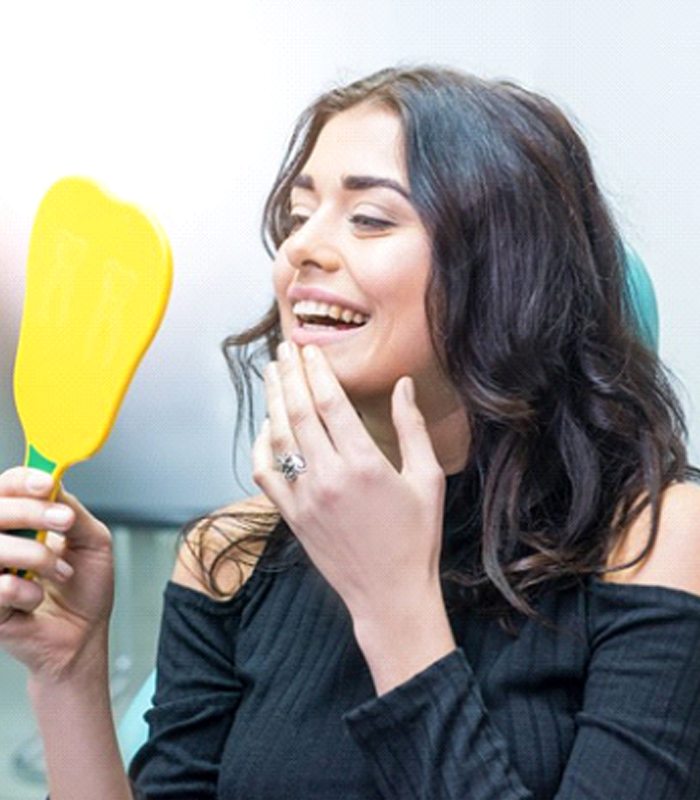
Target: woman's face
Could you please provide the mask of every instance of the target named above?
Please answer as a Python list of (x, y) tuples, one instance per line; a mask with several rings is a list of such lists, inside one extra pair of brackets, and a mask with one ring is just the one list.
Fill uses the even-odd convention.
[(444, 384), (429, 336), (424, 302), (431, 261), (431, 241), (410, 199), (403, 150), (403, 136), (399, 117), (387, 110), (366, 103), (337, 114), (327, 122), (292, 188), (290, 211), (296, 228), (280, 247), (274, 265), (274, 282), (284, 338), (300, 345), (314, 343), (321, 347), (348, 395), (357, 402), (388, 395), (401, 375), (413, 375), (419, 397), (425, 401)]

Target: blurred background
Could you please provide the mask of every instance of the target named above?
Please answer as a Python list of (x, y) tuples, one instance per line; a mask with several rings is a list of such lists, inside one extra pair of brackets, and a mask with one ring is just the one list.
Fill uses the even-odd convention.
[[(659, 306), (661, 355), (674, 375), (690, 423), (692, 460), (700, 462), (700, 361), (695, 343), (699, 332), (700, 162), (695, 152), (700, 138), (700, 7), (691, 1), (541, 0), (294, 0), (239, 0), (235, 2), (25, 2), (0, 8), (0, 412), (0, 470), (22, 461), (23, 441), (14, 410), (11, 377), (22, 306), (25, 264), (32, 221), (41, 197), (55, 180), (70, 173), (91, 176), (120, 196), (150, 209), (165, 228), (173, 249), (175, 277), (171, 301), (162, 326), (133, 381), (108, 442), (95, 458), (70, 470), (64, 483), (114, 528), (118, 563), (118, 601), (113, 627), (113, 683), (118, 712), (152, 667), (162, 587), (172, 566), (177, 528), (189, 517), (232, 501), (251, 489), (246, 447), (240, 458), (241, 487), (232, 471), (234, 397), (219, 346), (225, 335), (255, 321), (271, 302), (270, 265), (259, 238), (261, 210), (297, 115), (320, 91), (387, 65), (438, 62), (492, 77), (511, 78), (554, 99), (576, 120), (590, 148), (598, 174), (627, 242), (639, 252), (653, 280)], [(0, 800), (43, 797), (41, 753), (25, 698), (23, 672), (0, 653)]]

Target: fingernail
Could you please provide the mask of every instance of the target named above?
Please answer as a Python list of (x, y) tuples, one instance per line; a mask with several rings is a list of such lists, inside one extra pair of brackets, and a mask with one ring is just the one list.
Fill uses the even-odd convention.
[(404, 379), (404, 392), (406, 397), (410, 402), (415, 403), (415, 391), (413, 382), (412, 378), (408, 377)]
[(26, 480), (26, 486), (29, 491), (40, 493), (45, 492), (53, 486), (53, 479), (49, 474), (40, 470), (31, 470)]
[(63, 580), (67, 580), (71, 578), (74, 573), (74, 569), (69, 563), (62, 559), (58, 559), (55, 565), (55, 571), (59, 579)]
[(308, 361), (312, 361), (318, 357), (319, 351), (317, 347), (313, 345), (307, 345), (302, 349), (303, 357)]
[(71, 513), (69, 509), (61, 506), (53, 506), (45, 511), (44, 516), (47, 522), (51, 524), (64, 525), (70, 521), (71, 517)]
[(277, 352), (278, 358), (281, 360), (287, 360), (290, 354), (290, 350), (289, 343), (284, 341), (279, 344)]

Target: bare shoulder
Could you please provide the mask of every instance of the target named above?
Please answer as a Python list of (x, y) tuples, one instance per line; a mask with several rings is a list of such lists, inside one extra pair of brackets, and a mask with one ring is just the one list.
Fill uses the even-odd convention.
[[(204, 521), (190, 531), (181, 546), (172, 575), (172, 581), (219, 599), (223, 599), (213, 594), (204, 577), (201, 558), (206, 566), (210, 566), (218, 554), (233, 541), (249, 532), (241, 520), (246, 517), (259, 516), (261, 530), (266, 533), (273, 528), (276, 521), (276, 507), (262, 494), (235, 502), (212, 513), (209, 518), (216, 521), (212, 524)], [(246, 543), (246, 563), (236, 563), (232, 560), (224, 560), (217, 566), (216, 575), (218, 584), (225, 587), (229, 596), (235, 594), (252, 574), (256, 562), (262, 552), (265, 541)]]
[[(613, 582), (667, 586), (700, 595), (700, 484), (686, 482), (672, 484), (662, 493), (659, 526), (656, 542), (649, 554), (636, 565), (616, 573), (604, 575), (604, 579)], [(620, 565), (632, 559), (642, 551), (648, 539), (651, 528), (651, 510), (647, 507), (632, 524), (608, 561), (609, 566)]]

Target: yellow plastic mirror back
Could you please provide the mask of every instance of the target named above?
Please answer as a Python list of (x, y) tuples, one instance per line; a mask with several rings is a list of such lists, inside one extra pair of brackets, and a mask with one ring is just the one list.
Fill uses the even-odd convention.
[(71, 176), (54, 183), (41, 202), (32, 230), (28, 259), (24, 306), (14, 373), (14, 392), (17, 409), (32, 458), (24, 462), (42, 467), (57, 479), (68, 466), (92, 456), (106, 440), (131, 378), (162, 320), (172, 283), (172, 261), (168, 241), (157, 223), (134, 205), (119, 201), (90, 180)]

